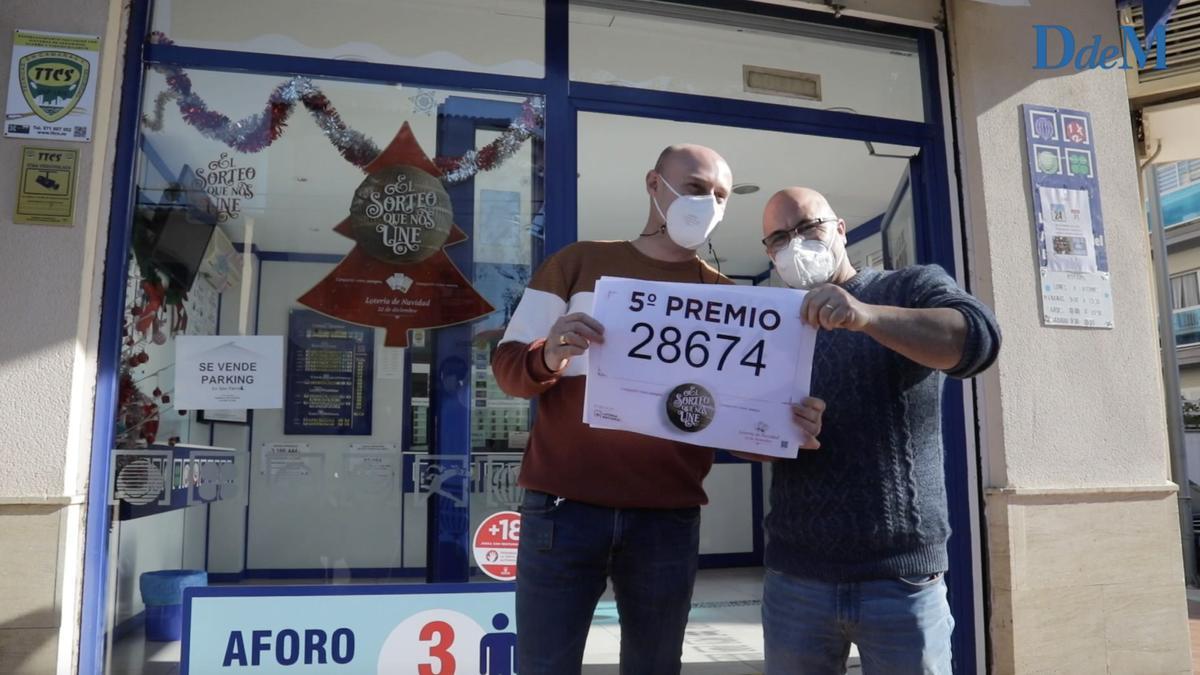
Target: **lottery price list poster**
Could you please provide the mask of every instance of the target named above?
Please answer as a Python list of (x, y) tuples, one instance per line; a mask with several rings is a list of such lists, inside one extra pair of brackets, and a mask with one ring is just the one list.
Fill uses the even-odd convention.
[(1112, 288), (1107, 257), (1092, 121), (1089, 112), (1025, 104), (1022, 108), (1034, 210), (1043, 321), (1045, 325), (1104, 329), (1113, 327)]

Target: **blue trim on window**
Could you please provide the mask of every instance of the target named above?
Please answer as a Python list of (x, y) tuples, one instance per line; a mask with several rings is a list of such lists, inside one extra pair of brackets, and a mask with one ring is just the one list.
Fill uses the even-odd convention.
[(469, 91), (492, 91), (510, 93), (543, 93), (543, 80), (536, 78), (366, 62), (284, 55), (255, 53), (172, 45), (148, 44), (145, 48), (146, 63), (154, 64), (161, 63), (186, 68), (228, 72), (243, 72), (254, 75), (305, 76), (324, 79), (386, 83), (397, 83), (409, 86), (422, 86)]
[(570, 82), (571, 100), (579, 111), (596, 112), (765, 130), (904, 145), (917, 145), (935, 136), (937, 132), (931, 124), (843, 112), (679, 93), (588, 83)]
[(276, 262), (328, 263), (337, 264), (345, 258), (345, 254), (329, 254), (302, 252), (278, 251), (255, 251), (259, 261)]
[(577, 199), (576, 190), (578, 174), (577, 159), (577, 111), (569, 96), (572, 86), (569, 80), (569, 9), (567, 0), (546, 0), (546, 104), (545, 131), (547, 142), (545, 153), (546, 228), (544, 254), (549, 256), (577, 240)]
[(851, 246), (864, 240), (876, 234), (880, 233), (882, 224), (885, 214), (882, 214), (848, 231), (846, 245)]
[[(976, 637), (980, 627), (976, 625), (974, 575), (974, 561), (979, 552), (972, 546), (971, 493), (969, 460), (967, 456), (964, 388), (962, 381), (948, 378), (942, 392), (942, 432), (945, 448), (944, 464), (951, 531), (948, 547), (950, 567), (946, 575), (950, 603), (956, 626), (952, 638), (955, 674), (960, 675), (975, 672), (977, 660)], [(951, 214), (949, 178), (936, 40), (938, 35), (931, 31), (921, 33), (918, 41), (925, 96), (925, 118), (938, 132), (923, 145), (917, 159), (921, 171), (910, 171), (914, 194), (914, 218), (919, 261), (939, 264), (953, 277), (958, 267)]]
[(142, 96), (142, 37), (150, 28), (149, 0), (132, 0), (126, 38), (113, 173), (113, 183), (105, 263), (97, 353), (97, 375), (87, 497), (78, 666), (80, 673), (100, 673), (105, 662), (105, 643), (109, 532), (108, 477), (114, 436), (125, 296), (132, 231), (136, 166)]
[[(455, 394), (445, 390), (441, 374), (452, 363), (464, 369), (463, 386), (472, 387), (473, 350), (471, 325), (463, 324), (438, 329), (432, 333), (433, 355), (430, 377), (430, 400), (433, 421), (431, 453), (443, 458), (453, 458), (467, 465), (472, 451), (472, 395), (464, 406)], [(462, 495), (462, 504), (432, 493), (428, 502), (426, 577), (428, 582), (466, 582), (470, 575), (470, 503), (472, 497), (467, 476), (459, 476), (447, 481), (447, 488)], [(437, 153), (444, 156), (456, 156), (475, 148), (478, 129), (499, 127), (520, 114), (520, 105), (509, 101), (507, 113), (493, 119), (480, 119), (473, 113), (486, 112), (490, 115), (498, 110), (492, 105), (481, 106), (469, 97), (452, 97), (439, 106), (437, 125)], [(471, 241), (475, 231), (475, 181), (471, 180), (446, 188), (454, 208), (454, 220)], [(458, 269), (470, 280), (474, 275), (474, 243), (447, 248), (446, 253)], [(446, 115), (446, 104), (454, 106), (455, 115)]]

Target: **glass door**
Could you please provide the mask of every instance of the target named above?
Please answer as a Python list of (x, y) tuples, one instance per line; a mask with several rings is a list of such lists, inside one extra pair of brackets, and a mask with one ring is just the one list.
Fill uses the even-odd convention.
[[(109, 672), (142, 673), (178, 661), (181, 590), (190, 585), (388, 583), (473, 579), (469, 537), (483, 516), (519, 502), (514, 479), (530, 418), (529, 403), (506, 398), (491, 379), (488, 356), (542, 252), (542, 101), (541, 97), (191, 69), (147, 73), (125, 304), (112, 482), (108, 608)], [(280, 406), (193, 406), (193, 353), (219, 371), (265, 336), (274, 344), (257, 356), (280, 365)], [(279, 111), (262, 115), (261, 103), (293, 95), (296, 112), (286, 127)], [(249, 381), (230, 379), (219, 382), (237, 389)]]
[(884, 269), (899, 269), (915, 263), (915, 246), (916, 240), (913, 183), (911, 179), (915, 162), (910, 161), (903, 173), (881, 221), (880, 227), (883, 264)]

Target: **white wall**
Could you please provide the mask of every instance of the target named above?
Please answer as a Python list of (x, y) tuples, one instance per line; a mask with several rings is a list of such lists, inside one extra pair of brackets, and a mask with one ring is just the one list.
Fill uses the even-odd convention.
[[(1167, 445), (1148, 244), (1141, 209), (1123, 71), (1036, 71), (1031, 68), (1036, 47), (1032, 23), (1067, 24), (1079, 35), (1103, 34), (1108, 44), (1117, 39), (1116, 22), (1110, 6), (1099, 2), (1038, 2), (1036, 8), (990, 6), (971, 1), (956, 2), (955, 39), (960, 107), (968, 235), (974, 254), (974, 289), (995, 311), (1005, 335), (998, 365), (981, 378), (985, 411), (984, 439), (992, 486), (1071, 487), (1118, 485), (1162, 485), (1168, 478)], [(1027, 103), (1080, 109), (1091, 112), (1113, 290), (1115, 329), (1093, 330), (1042, 327), (1030, 197), (1023, 149), (1024, 137), (1019, 105)]]
[[(1005, 338), (997, 365), (975, 381), (985, 488), (989, 667), (996, 673), (1057, 672), (1181, 673), (1190, 671), (1189, 640), (1177, 504), (1168, 466), (1165, 407), (1160, 372), (1148, 239), (1141, 211), (1124, 71), (1034, 71), (1035, 24), (1067, 24), (1082, 41), (1098, 34), (1106, 45), (1119, 41), (1116, 13), (1108, 0), (1037, 0), (1027, 7), (954, 0), (948, 4), (966, 224), (965, 231), (973, 291), (994, 308)], [(1042, 327), (1031, 198), (1020, 104), (1028, 103), (1084, 110), (1091, 115), (1113, 293), (1115, 327), (1109, 331)]]
[[(0, 499), (57, 497), (78, 492), (75, 462), (82, 448), (85, 462), (92, 388), (83, 376), (83, 391), (72, 388), (77, 368), (86, 369), (98, 320), (99, 287), (94, 285), (100, 268), (95, 257), (105, 233), (111, 174), (109, 167), (110, 125), (116, 123), (109, 111), (118, 73), (113, 69), (121, 44), (108, 29), (110, 3), (105, 0), (57, 1), (47, 3), (5, 2), (0, 40), (0, 84), (7, 92), (13, 28), (101, 35), (104, 66), (92, 74), (98, 79), (92, 143), (66, 143), (2, 138), (0, 143), (0, 237), (0, 278), (5, 283), (0, 305), (0, 375), (0, 428), (5, 429), (0, 448), (6, 469), (0, 473)], [(79, 151), (74, 224), (70, 227), (27, 226), (13, 224), (17, 180), (22, 146), (64, 147)]]
[[(103, 251), (112, 178), (111, 163), (115, 137), (114, 93), (118, 91), (123, 30), (121, 3), (114, 0), (16, 0), (3, 3), (0, 16), (0, 89), (8, 91), (13, 29), (44, 30), (101, 36), (100, 65), (92, 71), (97, 83), (93, 140), (87, 143), (42, 142), (0, 138), (0, 311), (0, 427), (0, 466), (0, 549), (20, 553), (0, 559), (0, 577), (11, 580), (0, 589), (0, 673), (69, 673), (75, 661), (82, 562), (84, 497), (88, 478)], [(25, 145), (72, 148), (79, 151), (74, 223), (70, 228), (14, 225), (13, 221), (20, 153)]]
[[(399, 567), (402, 523), (399, 476), (394, 491), (369, 499), (356, 491), (346, 472), (346, 453), (352, 443), (400, 443), (405, 411), (403, 404), (403, 379), (375, 379), (372, 384), (372, 433), (368, 436), (321, 435), (316, 437), (283, 434), (283, 410), (259, 410), (254, 414), (250, 504), (249, 569), (352, 567)], [(333, 269), (332, 263), (262, 262), (258, 331), (260, 335), (287, 335), (289, 309), (303, 308), (294, 301)], [(309, 451), (323, 457), (313, 483), (274, 481), (264, 473), (261, 455), (263, 446), (273, 443), (308, 443)], [(384, 330), (376, 330), (376, 360), (383, 348)]]

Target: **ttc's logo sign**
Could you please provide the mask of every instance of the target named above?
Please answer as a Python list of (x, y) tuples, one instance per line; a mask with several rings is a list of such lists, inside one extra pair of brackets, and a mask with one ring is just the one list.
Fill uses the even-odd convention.
[[(1077, 49), (1076, 37), (1070, 29), (1061, 25), (1033, 25), (1036, 32), (1036, 62), (1034, 68), (1040, 70), (1054, 70), (1072, 68), (1078, 71), (1099, 68), (1106, 70), (1116, 68), (1131, 70), (1129, 55), (1120, 45), (1103, 45), (1101, 35), (1095, 35)], [(1122, 43), (1128, 45), (1138, 69), (1146, 69), (1150, 56), (1132, 26), (1121, 26)], [(1167, 68), (1165, 26), (1160, 26), (1151, 33), (1147, 42), (1155, 44), (1155, 54), (1152, 69), (1161, 70)], [(1052, 60), (1052, 54), (1058, 59)]]

